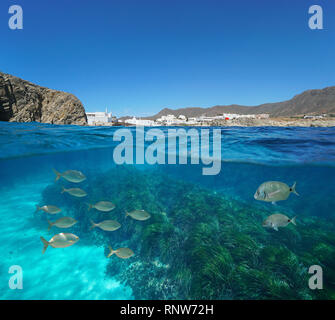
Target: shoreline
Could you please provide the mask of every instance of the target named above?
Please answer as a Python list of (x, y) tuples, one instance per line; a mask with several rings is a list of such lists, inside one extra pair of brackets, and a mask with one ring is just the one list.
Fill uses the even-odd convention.
[[(196, 124), (189, 124), (185, 123), (169, 125), (144, 125), (144, 127), (200, 127), (204, 126), (213, 127), (273, 127), (335, 127), (335, 118), (317, 119), (310, 119), (288, 118), (277, 118), (261, 119), (242, 118), (238, 119), (224, 120), (219, 120), (208, 122), (203, 122)], [(122, 122), (118, 122), (120, 123), (108, 124), (90, 125), (90, 127), (96, 127), (103, 126), (101, 127), (115, 126), (132, 127), (136, 127), (136, 125), (129, 124)]]
[[(221, 127), (288, 127), (335, 127), (335, 118), (319, 119), (303, 119), (281, 118), (257, 119), (252, 119), (240, 119), (222, 120), (218, 120), (210, 122), (203, 122), (196, 124), (191, 124), (183, 123), (168, 125), (143, 125), (143, 127)], [(124, 123), (125, 122), (118, 122), (116, 123), (99, 123), (95, 125), (81, 124), (67, 124), (70, 125), (88, 127), (136, 127), (136, 125)], [(48, 124), (55, 125), (64, 125), (45, 122), (24, 122), (4, 121), (0, 121), (0, 122), (17, 124), (30, 123)]]
[(335, 118), (319, 119), (305, 119), (283, 118), (271, 118), (267, 119), (234, 119), (226, 121), (216, 121), (212, 125), (221, 126), (219, 125), (230, 126), (254, 127), (335, 127)]

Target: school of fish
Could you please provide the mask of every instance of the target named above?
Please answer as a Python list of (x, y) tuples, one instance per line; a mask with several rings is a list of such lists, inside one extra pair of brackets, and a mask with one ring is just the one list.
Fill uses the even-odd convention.
[[(257, 189), (254, 195), (254, 199), (259, 201), (270, 202), (274, 204), (279, 201), (287, 200), (291, 193), (299, 196), (296, 190), (296, 182), (290, 187), (285, 183), (278, 181), (269, 181), (261, 184)], [(54, 248), (65, 248), (73, 245), (79, 241), (79, 237), (71, 233), (60, 233), (55, 235), (48, 241), (41, 236), (40, 238), (43, 244), (42, 254), (44, 254), (49, 245)], [(261, 225), (265, 228), (270, 228), (276, 231), (281, 227), (285, 227), (291, 223), (296, 226), (296, 217), (290, 218), (282, 213), (276, 213), (267, 217)], [(82, 172), (75, 170), (68, 170), (62, 173), (54, 169), (53, 170), (56, 176), (55, 182), (62, 178), (72, 183), (79, 183), (86, 180), (86, 176)], [(91, 225), (90, 230), (98, 228), (104, 231), (111, 232), (115, 231), (121, 228), (121, 224), (115, 220), (104, 220), (97, 223), (90, 219)], [(54, 227), (65, 229), (70, 228), (79, 222), (71, 217), (64, 216), (52, 222), (47, 220), (49, 225), (48, 230)], [(115, 208), (115, 204), (109, 201), (100, 201), (88, 204), (88, 211), (95, 209), (102, 212), (110, 212)], [(122, 247), (115, 250), (108, 244), (109, 249), (108, 258), (115, 254), (118, 258), (127, 259), (133, 256), (134, 252), (129, 248)], [(140, 221), (145, 221), (151, 218), (150, 214), (144, 210), (140, 209), (136, 209), (125, 213), (125, 217), (130, 217), (135, 220)], [(42, 211), (47, 214), (54, 215), (60, 213), (61, 209), (54, 205), (46, 205), (40, 206), (36, 205), (36, 212)], [(66, 193), (71, 196), (79, 198), (86, 197), (87, 193), (83, 190), (79, 188), (71, 188), (67, 189), (63, 187), (61, 193)]]
[[(60, 233), (55, 235), (48, 241), (41, 236), (40, 238), (43, 244), (42, 254), (44, 254), (47, 248), (50, 246), (54, 248), (65, 248), (73, 245), (79, 241), (79, 237), (71, 233)], [(72, 183), (79, 183), (86, 180), (86, 176), (82, 172), (75, 170), (68, 170), (62, 173), (54, 169), (53, 170), (56, 176), (55, 181), (57, 181), (62, 178)], [(65, 216), (53, 221), (47, 220), (48, 224), (48, 231), (53, 227), (64, 229), (70, 228), (79, 222), (71, 217)], [(110, 232), (118, 230), (122, 225), (116, 220), (105, 220), (97, 223), (91, 220), (91, 228), (89, 229), (99, 228), (104, 231), (108, 231)], [(115, 208), (115, 204), (109, 201), (100, 201), (94, 204), (90, 203), (88, 206), (88, 211), (95, 209), (102, 212), (110, 212)], [(127, 259), (133, 256), (134, 252), (129, 248), (120, 248), (114, 251), (109, 245), (110, 252), (107, 256), (108, 259), (113, 254), (122, 259)], [(142, 221), (147, 220), (152, 216), (144, 210), (134, 210), (129, 213), (126, 211), (125, 216), (129, 216), (135, 220)], [(61, 194), (66, 193), (74, 197), (81, 198), (87, 196), (87, 192), (79, 188), (71, 188), (67, 189), (62, 187)], [(54, 205), (46, 205), (40, 206), (36, 205), (36, 212), (42, 211), (48, 214), (53, 215), (60, 213), (61, 209)]]

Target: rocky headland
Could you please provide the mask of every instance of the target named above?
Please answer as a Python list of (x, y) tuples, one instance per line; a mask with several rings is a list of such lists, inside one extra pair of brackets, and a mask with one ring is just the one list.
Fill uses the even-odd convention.
[(78, 98), (71, 94), (42, 87), (14, 76), (0, 72), (0, 121), (21, 122), (37, 122), (55, 124), (64, 124), (87, 125), (87, 120), (84, 107)]

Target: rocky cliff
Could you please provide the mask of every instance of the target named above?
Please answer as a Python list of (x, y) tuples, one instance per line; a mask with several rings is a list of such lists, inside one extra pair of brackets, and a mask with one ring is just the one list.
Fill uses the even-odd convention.
[(16, 77), (6, 74), (0, 72), (0, 121), (21, 122), (30, 122), (34, 121), (38, 122), (56, 124), (70, 124), (83, 125), (87, 124), (87, 120), (84, 107), (78, 98), (71, 94), (42, 87)]

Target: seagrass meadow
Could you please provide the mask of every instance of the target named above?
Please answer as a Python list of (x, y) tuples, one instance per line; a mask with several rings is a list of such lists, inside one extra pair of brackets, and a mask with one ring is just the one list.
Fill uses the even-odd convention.
[[(175, 178), (159, 170), (142, 171), (129, 167), (116, 167), (99, 176), (95, 176), (85, 189), (96, 199), (115, 199), (116, 209), (111, 213), (95, 212), (87, 215), (87, 205), (79, 201), (74, 204), (71, 198), (64, 203), (66, 210), (82, 224), (74, 231), (92, 244), (103, 247), (107, 256), (109, 243), (115, 248), (125, 246), (133, 248), (137, 255), (130, 261), (123, 261), (114, 257), (110, 259), (106, 269), (106, 275), (116, 277), (120, 281), (131, 287), (136, 299), (333, 299), (335, 292), (332, 284), (335, 280), (335, 236), (334, 231), (335, 221), (317, 217), (299, 217), (298, 227), (291, 225), (279, 232), (264, 229), (261, 222), (272, 213), (269, 209), (255, 207), (232, 198)], [(308, 286), (308, 267), (316, 264), (323, 266), (325, 271), (325, 290), (310, 290)], [(102, 220), (115, 217), (123, 227), (114, 233), (95, 232), (89, 231), (89, 220)], [(149, 221), (139, 222), (126, 218), (124, 212), (140, 207), (151, 213), (152, 217)], [(43, 199), (45, 203), (56, 201), (62, 202), (61, 195), (55, 199), (59, 186), (51, 185), (44, 190)]]

